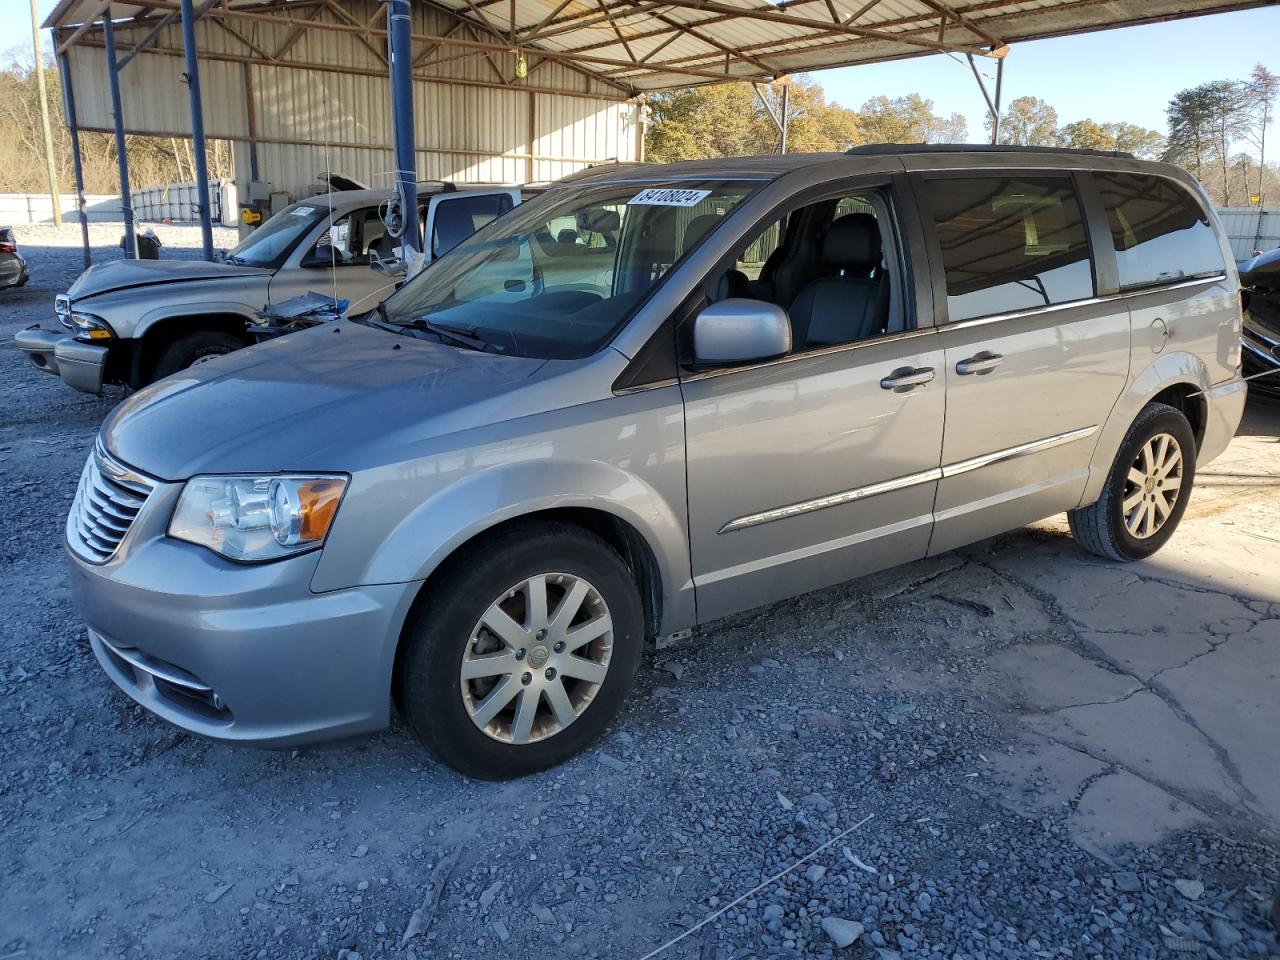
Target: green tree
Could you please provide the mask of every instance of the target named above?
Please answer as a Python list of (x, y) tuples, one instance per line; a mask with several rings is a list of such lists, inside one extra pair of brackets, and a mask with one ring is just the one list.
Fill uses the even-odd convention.
[[(999, 142), (1003, 144), (1027, 146), (1055, 146), (1058, 142), (1058, 116), (1056, 110), (1046, 102), (1031, 95), (1014, 99), (1000, 119)], [(985, 125), (990, 132), (991, 122), (989, 116)]]
[(1134, 154), (1137, 158), (1151, 160), (1158, 159), (1164, 148), (1164, 136), (1157, 131), (1126, 122), (1111, 122), (1102, 124), (1102, 128), (1114, 140), (1114, 149)]
[(967, 124), (963, 115), (956, 113), (946, 116), (935, 114), (932, 101), (917, 94), (894, 98), (879, 96), (870, 99), (863, 104), (859, 113), (859, 126), (865, 143), (959, 143), (967, 140)]
[(1225, 206), (1230, 205), (1231, 187), (1231, 145), (1247, 128), (1246, 96), (1243, 84), (1228, 80), (1210, 82), (1178, 92), (1170, 102), (1167, 111), (1169, 132), (1164, 159), (1180, 164), (1190, 170), (1203, 182), (1211, 170), (1217, 176), (1218, 200)]
[(646, 139), (646, 155), (649, 160), (661, 162), (776, 152), (776, 130), (762, 109), (750, 84), (730, 83), (704, 86), (651, 95), (649, 99), (650, 119)]
[(1059, 131), (1058, 137), (1060, 145), (1071, 148), (1129, 152), (1142, 159), (1154, 159), (1159, 156), (1163, 146), (1163, 138), (1159, 132), (1125, 122), (1112, 122), (1100, 123), (1088, 118), (1065, 125)]
[[(750, 83), (726, 83), (653, 94), (649, 96), (650, 118), (646, 139), (646, 158), (658, 162), (775, 153), (779, 145), (779, 130)], [(828, 101), (820, 84), (802, 76), (788, 79), (788, 152), (839, 151), (864, 142), (857, 113)], [(780, 116), (781, 86), (762, 87), (762, 92), (775, 113)]]

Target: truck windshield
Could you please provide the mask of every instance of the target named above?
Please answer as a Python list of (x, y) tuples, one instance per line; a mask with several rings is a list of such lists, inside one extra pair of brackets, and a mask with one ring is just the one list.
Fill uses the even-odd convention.
[(292, 248), (323, 218), (328, 215), (328, 207), (309, 204), (297, 204), (286, 208), (275, 215), (243, 240), (224, 257), (228, 262), (250, 266), (273, 268), (279, 267)]
[(681, 182), (669, 184), (605, 184), (600, 186), (555, 188), (492, 222), (442, 257), (385, 302), (386, 315), (393, 323), (427, 325), (459, 332), (498, 351), (527, 357), (568, 359), (587, 356), (604, 346), (679, 260), (761, 184), (748, 181)]

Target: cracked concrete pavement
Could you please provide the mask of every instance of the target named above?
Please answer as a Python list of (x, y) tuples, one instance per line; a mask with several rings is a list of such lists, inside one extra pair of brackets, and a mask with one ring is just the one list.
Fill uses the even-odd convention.
[[(1076, 841), (1101, 855), (1129, 844), (1149, 845), (1178, 830), (1208, 826), (1236, 833), (1243, 829), (1274, 840), (1280, 827), (1280, 407), (1253, 402), (1229, 451), (1198, 474), (1195, 493), (1181, 528), (1165, 548), (1147, 561), (1121, 566), (1086, 556), (1073, 545), (1061, 517), (1027, 530), (1038, 541), (1031, 549), (1001, 550), (997, 540), (961, 554), (968, 562), (997, 573), (1007, 588), (1005, 602), (993, 602), (987, 629), (1015, 641), (989, 660), (989, 672), (981, 681), (987, 695), (1005, 701), (1023, 725), (1023, 741), (995, 761), (995, 788), (1009, 805), (1029, 814), (1041, 809), (1070, 810)], [(940, 591), (954, 595), (957, 583), (935, 582)], [(962, 566), (948, 576), (951, 582), (965, 573)], [(1027, 793), (1031, 780), (1042, 789)]]

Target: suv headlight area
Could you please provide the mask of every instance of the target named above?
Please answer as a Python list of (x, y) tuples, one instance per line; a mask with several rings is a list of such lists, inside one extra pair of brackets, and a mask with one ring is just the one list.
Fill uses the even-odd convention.
[(186, 483), (168, 528), (168, 536), (203, 546), (230, 559), (249, 563), (281, 559), (321, 546), (331, 526), (349, 478), (344, 475), (265, 475), (261, 476), (196, 476)]
[(77, 338), (91, 341), (115, 339), (115, 334), (109, 324), (101, 317), (91, 314), (72, 311), (70, 315), (71, 322)]

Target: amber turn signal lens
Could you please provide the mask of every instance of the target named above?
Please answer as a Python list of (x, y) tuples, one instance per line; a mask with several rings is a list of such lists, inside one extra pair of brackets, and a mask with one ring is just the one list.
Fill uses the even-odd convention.
[(300, 537), (302, 541), (312, 541), (324, 538), (335, 514), (345, 486), (344, 481), (328, 478), (311, 481), (302, 485), (298, 491), (298, 501), (300, 517)]

